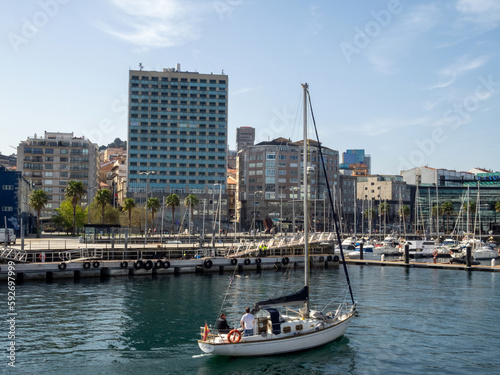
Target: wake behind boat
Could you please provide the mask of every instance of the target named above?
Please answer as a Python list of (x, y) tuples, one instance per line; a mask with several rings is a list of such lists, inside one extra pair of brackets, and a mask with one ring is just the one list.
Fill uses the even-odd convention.
[[(333, 341), (344, 335), (352, 319), (356, 314), (356, 304), (353, 297), (345, 261), (343, 263), (348, 288), (352, 303), (350, 308), (346, 302), (336, 305), (336, 309), (327, 312), (310, 310), (309, 301), (309, 215), (304, 215), (304, 287), (295, 293), (258, 302), (254, 305), (252, 313), (255, 317), (255, 325), (252, 336), (243, 336), (241, 329), (234, 329), (227, 333), (219, 332), (213, 328), (211, 334), (208, 326), (202, 327), (201, 338), (198, 342), (200, 349), (206, 353), (228, 356), (254, 356), (275, 355), (309, 349), (324, 345)], [(304, 127), (303, 198), (304, 212), (308, 212), (309, 200), (308, 193), (308, 178), (314, 170), (307, 162), (308, 139), (307, 134), (307, 100), (309, 96), (307, 83), (302, 85), (304, 97)], [(318, 138), (318, 147), (324, 174), (337, 235), (337, 241), (341, 244), (338, 218), (335, 212), (331, 193), (320, 143)], [(340, 245), (340, 251), (343, 261), (345, 256)], [(335, 306), (329, 301), (324, 310), (330, 306)], [(314, 122), (314, 116), (311, 109), (311, 113)], [(296, 306), (295, 310), (289, 306)]]

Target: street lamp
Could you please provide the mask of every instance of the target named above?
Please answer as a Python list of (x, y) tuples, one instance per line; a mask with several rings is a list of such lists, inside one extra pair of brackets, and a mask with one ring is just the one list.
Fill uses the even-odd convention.
[(256, 231), (256, 208), (255, 199), (257, 194), (262, 194), (262, 191), (258, 191), (254, 192), (254, 214), (253, 223), (254, 239), (255, 241)]
[(292, 192), (292, 230), (294, 234), (295, 232), (295, 194), (298, 189), (298, 187), (291, 187), (290, 189)]
[(140, 172), (139, 174), (148, 176), (147, 177), (146, 188), (145, 210), (146, 217), (145, 220), (145, 231), (144, 244), (146, 247), (147, 241), (147, 216), (148, 218), (147, 209), (148, 190), (149, 184), (149, 175), (151, 174), (155, 174), (155, 171), (146, 171), (144, 172)]
[(282, 229), (283, 211), (283, 207), (282, 196), (283, 186), (281, 186), (279, 187), (280, 193), (280, 220), (279, 224), (280, 224), (279, 228), (279, 232), (282, 233)]

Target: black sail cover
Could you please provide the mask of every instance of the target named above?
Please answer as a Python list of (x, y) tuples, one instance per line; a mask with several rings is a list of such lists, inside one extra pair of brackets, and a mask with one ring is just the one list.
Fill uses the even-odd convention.
[(257, 302), (254, 307), (254, 310), (257, 311), (262, 307), (280, 306), (289, 305), (295, 305), (301, 302), (305, 302), (309, 297), (308, 287), (304, 286), (301, 290), (295, 293), (288, 295), (274, 298), (262, 301)]

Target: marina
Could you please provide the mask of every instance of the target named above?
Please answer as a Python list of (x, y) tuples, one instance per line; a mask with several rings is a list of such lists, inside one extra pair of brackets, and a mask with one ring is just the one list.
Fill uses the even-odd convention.
[[(150, 373), (184, 374), (188, 373), (205, 374), (306, 373), (311, 374), (414, 374), (418, 373), (489, 374), (500, 371), (500, 361), (496, 353), (500, 340), (500, 334), (494, 328), (500, 309), (497, 293), (500, 283), (496, 273), (466, 272), (432, 268), (376, 267), (361, 265), (348, 265), (353, 289), (356, 293), (360, 317), (354, 320), (347, 334), (340, 339), (317, 350), (274, 357), (236, 359), (200, 354), (197, 346), (199, 323), (206, 318), (207, 312), (219, 309), (223, 297), (219, 292), (228, 289), (230, 274), (189, 274), (105, 279), (55, 280), (50, 284), (29, 281), (17, 286), (16, 366), (19, 371), (40, 374), (64, 374), (71, 368), (74, 373), (135, 374), (146, 367)], [(262, 272), (249, 271), (234, 279), (226, 312), (230, 326), (236, 324), (253, 298), (268, 298), (282, 282), (285, 272)], [(325, 290), (341, 291), (344, 276), (341, 268), (314, 268), (311, 281), (323, 286)], [(302, 273), (301, 269), (288, 276), (292, 283), (301, 281)], [(324, 295), (312, 295), (312, 306)], [(0, 306), (0, 313), (5, 313), (6, 303)]]

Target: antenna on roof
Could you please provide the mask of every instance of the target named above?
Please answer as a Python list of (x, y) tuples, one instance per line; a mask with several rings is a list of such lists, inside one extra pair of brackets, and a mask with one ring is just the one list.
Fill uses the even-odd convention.
[(143, 66), (142, 63), (139, 63), (140, 72), (141, 71), (143, 70)]

